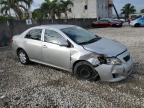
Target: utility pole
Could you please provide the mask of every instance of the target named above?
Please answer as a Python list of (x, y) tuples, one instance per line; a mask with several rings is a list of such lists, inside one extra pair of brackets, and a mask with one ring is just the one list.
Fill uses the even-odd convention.
[(113, 7), (116, 13), (118, 20), (120, 18), (115, 6), (113, 2)]
[(109, 2), (109, 7), (113, 7), (118, 19), (120, 18), (117, 10), (112, 0), (107, 1)]

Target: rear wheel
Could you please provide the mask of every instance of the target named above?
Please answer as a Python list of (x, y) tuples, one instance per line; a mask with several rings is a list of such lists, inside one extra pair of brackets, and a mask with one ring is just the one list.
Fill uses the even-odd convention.
[(140, 25), (141, 24), (137, 23), (133, 26), (138, 27), (140, 27)]
[(87, 80), (91, 81), (98, 80), (98, 76), (99, 77), (98, 73), (90, 63), (83, 61), (78, 63), (77, 63), (74, 68), (74, 73), (78, 79)]
[(112, 24), (112, 27), (116, 27), (116, 24)]
[(23, 50), (19, 50), (18, 53), (18, 57), (20, 62), (25, 65), (29, 63), (29, 59), (25, 51)]

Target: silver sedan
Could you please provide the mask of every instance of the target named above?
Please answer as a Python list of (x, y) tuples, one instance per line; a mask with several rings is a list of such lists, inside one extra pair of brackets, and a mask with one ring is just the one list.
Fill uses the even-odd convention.
[(13, 37), (13, 43), (12, 45), (14, 50), (18, 56), (19, 59), (22, 64), (27, 64), (31, 61), (47, 65), (65, 70), (74, 73), (77, 78), (79, 79), (92, 80), (96, 80), (100, 78), (101, 80), (105, 81), (114, 82), (122, 80), (127, 78), (127, 76), (131, 74), (133, 65), (133, 61), (131, 56), (127, 48), (122, 44), (116, 41), (105, 38), (100, 37), (80, 27), (72, 25), (45, 25), (41, 26), (33, 27), (25, 31), (21, 34)]

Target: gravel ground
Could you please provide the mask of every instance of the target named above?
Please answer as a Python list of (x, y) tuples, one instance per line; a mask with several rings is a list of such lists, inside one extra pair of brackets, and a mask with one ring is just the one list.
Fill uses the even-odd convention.
[(68, 73), (60, 70), (54, 69), (50, 67), (34, 63), (27, 66), (21, 65), (18, 61), (16, 57), (14, 57), (11, 50), (3, 50), (5, 49), (0, 50), (0, 108), (59, 108), (144, 108), (144, 43), (144, 28), (136, 28), (124, 27), (122, 28), (103, 28), (91, 29), (90, 31), (96, 32), (99, 35), (105, 37), (114, 39), (121, 42), (126, 45), (129, 49), (133, 57), (135, 62), (134, 69), (134, 73), (127, 79), (123, 81), (115, 83), (111, 83), (99, 81), (93, 82), (77, 80), (75, 77)]

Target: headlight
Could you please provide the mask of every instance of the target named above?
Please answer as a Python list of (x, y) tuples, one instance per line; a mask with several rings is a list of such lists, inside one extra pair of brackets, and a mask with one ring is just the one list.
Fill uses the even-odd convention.
[(103, 56), (99, 56), (98, 59), (102, 65), (103, 64), (116, 65), (121, 65), (122, 63), (122, 61), (120, 59), (116, 58), (110, 58)]
[(120, 59), (116, 58), (107, 58), (107, 64), (117, 65), (121, 65), (122, 63)]

